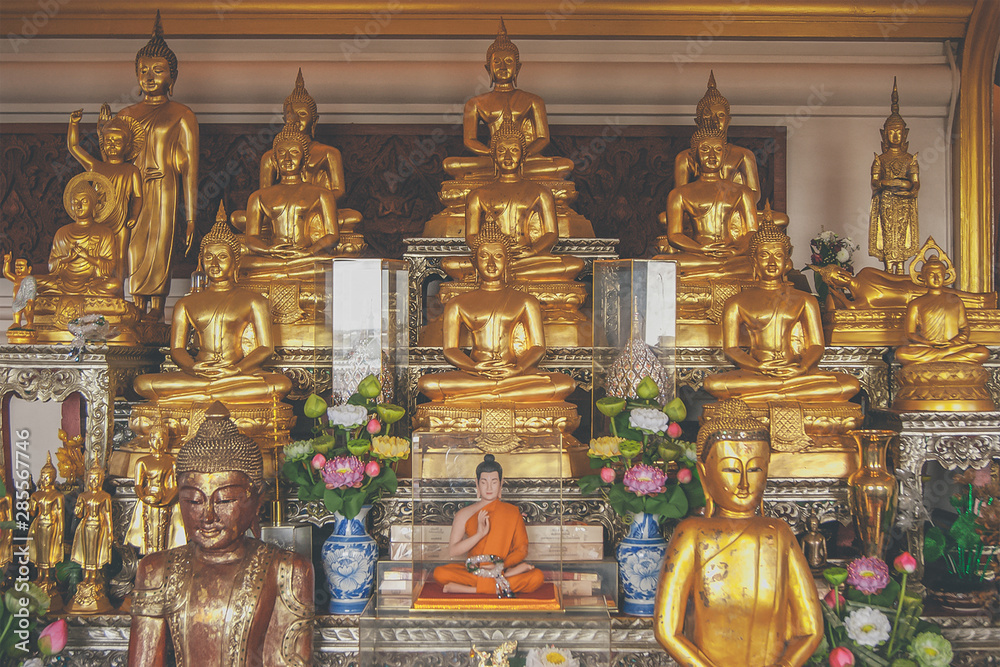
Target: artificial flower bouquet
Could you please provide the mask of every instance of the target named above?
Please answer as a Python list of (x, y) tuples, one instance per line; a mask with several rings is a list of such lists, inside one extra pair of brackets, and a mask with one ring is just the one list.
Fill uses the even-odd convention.
[(589, 453), (592, 468), (599, 469), (599, 473), (582, 477), (578, 482), (583, 493), (589, 493), (599, 489), (604, 493), (615, 512), (622, 516), (644, 512), (667, 518), (683, 518), (691, 509), (704, 505), (704, 494), (697, 477), (695, 444), (681, 439), (682, 431), (679, 421), (686, 419), (686, 408), (678, 397), (661, 408), (655, 400), (661, 390), (648, 375), (638, 384), (636, 400), (610, 396), (598, 400), (596, 404), (599, 411), (610, 419), (612, 435), (591, 439)]
[(371, 374), (359, 383), (357, 390), (344, 405), (328, 407), (325, 400), (314, 394), (306, 400), (305, 415), (317, 420), (313, 438), (291, 443), (284, 448), (285, 461), (282, 469), (285, 477), (298, 487), (297, 498), (303, 502), (322, 501), (329, 512), (338, 512), (349, 519), (357, 516), (363, 506), (397, 490), (396, 469), (400, 461), (407, 458), (410, 452), (410, 440), (392, 435), (392, 426), (406, 415), (401, 406), (376, 401), (382, 390), (378, 378)]
[(824, 231), (810, 241), (811, 251), (810, 264), (817, 266), (823, 266), (834, 265), (839, 266), (853, 273), (853, 267), (852, 262), (853, 254), (860, 246), (848, 237), (841, 236), (832, 231)]
[[(826, 569), (822, 575), (832, 587), (821, 603), (825, 625), (824, 639), (808, 664), (835, 667), (944, 667), (950, 664), (953, 656), (950, 642), (941, 635), (938, 627), (919, 619), (923, 609), (922, 599), (906, 592), (906, 577), (916, 570), (917, 563), (911, 554), (904, 552), (892, 563), (900, 578), (900, 582), (891, 577), (888, 565), (877, 556), (852, 560), (847, 569), (836, 567)], [(842, 595), (840, 588), (845, 582), (848, 588)]]

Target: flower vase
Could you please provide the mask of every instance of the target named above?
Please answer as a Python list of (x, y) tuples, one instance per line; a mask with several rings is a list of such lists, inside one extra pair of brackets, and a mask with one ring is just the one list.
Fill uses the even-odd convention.
[(627, 535), (618, 546), (616, 552), (624, 600), (623, 613), (634, 616), (653, 617), (655, 598), (660, 571), (665, 554), (667, 543), (663, 537), (655, 514), (639, 512), (634, 515)]
[(827, 296), (829, 295), (829, 287), (825, 282), (819, 272), (813, 272), (813, 279), (818, 302), (821, 309), (826, 309)]
[(894, 475), (886, 469), (886, 451), (889, 444), (898, 435), (895, 431), (879, 430), (856, 430), (848, 432), (855, 440), (859, 449), (859, 469), (848, 477), (850, 507), (862, 546), (863, 556), (883, 558), (886, 540), (895, 518), (898, 496), (898, 483)]
[(339, 513), (335, 513), (334, 531), (324, 543), (322, 549), (322, 561), (330, 596), (329, 609), (330, 614), (350, 615), (360, 614), (365, 608), (372, 594), (377, 553), (376, 541), (366, 532), (365, 520), (371, 506), (366, 504), (355, 518), (349, 519)]

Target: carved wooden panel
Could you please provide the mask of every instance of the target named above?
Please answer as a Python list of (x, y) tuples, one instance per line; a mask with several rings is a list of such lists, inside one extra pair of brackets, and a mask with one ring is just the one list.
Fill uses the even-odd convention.
[[(573, 207), (593, 222), (597, 236), (622, 238), (619, 252), (623, 258), (648, 256), (652, 239), (661, 233), (657, 220), (672, 186), (675, 154), (688, 147), (693, 126), (626, 126), (611, 118), (606, 125), (553, 127), (547, 154), (569, 157), (577, 164), (573, 176), (579, 196)], [(446, 176), (441, 164), (445, 157), (465, 154), (458, 125), (320, 125), (316, 138), (342, 150), (347, 186), (345, 205), (363, 213), (362, 230), (374, 256), (401, 258), (404, 237), (419, 235), (425, 222), (442, 208), (437, 195)], [(10, 125), (0, 129), (0, 253), (12, 252), (16, 257), (28, 257), (41, 273), (56, 229), (70, 220), (62, 205), (62, 191), (71, 177), (82, 170), (65, 148), (65, 125)], [(243, 209), (251, 192), (257, 188), (259, 159), (280, 127), (275, 125), (201, 125), (197, 239), (211, 228), (220, 199), (224, 196), (227, 210)], [(730, 140), (755, 152), (759, 163), (762, 197), (772, 200), (775, 210), (785, 210), (785, 129), (780, 127), (731, 127)], [(172, 275), (186, 278), (193, 269), (193, 256), (176, 262)], [(83, 138), (87, 151), (98, 154), (93, 126), (84, 125)], [(183, 257), (183, 220), (176, 225), (175, 258)]]

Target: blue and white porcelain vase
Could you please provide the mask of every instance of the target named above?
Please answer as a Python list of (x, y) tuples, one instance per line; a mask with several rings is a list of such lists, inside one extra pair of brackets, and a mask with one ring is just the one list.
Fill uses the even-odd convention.
[(322, 549), (322, 560), (330, 595), (329, 610), (330, 614), (352, 615), (361, 613), (365, 608), (372, 594), (377, 553), (376, 541), (366, 532), (365, 520), (371, 506), (366, 504), (355, 518), (349, 519), (336, 512), (334, 531), (324, 543)]
[(622, 611), (629, 615), (643, 617), (653, 617), (655, 597), (659, 575), (666, 550), (667, 543), (663, 537), (655, 514), (637, 513), (633, 517), (628, 534), (617, 547), (616, 554), (618, 562), (624, 602)]

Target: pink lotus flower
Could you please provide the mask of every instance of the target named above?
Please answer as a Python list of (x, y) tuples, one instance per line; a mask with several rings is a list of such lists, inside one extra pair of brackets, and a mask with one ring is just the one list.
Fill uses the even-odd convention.
[(378, 462), (373, 460), (368, 463), (365, 467), (365, 472), (368, 476), (372, 478), (376, 477), (380, 474), (381, 470), (381, 466)]
[(325, 457), (322, 453), (317, 453), (312, 459), (311, 464), (314, 469), (318, 470), (322, 469), (325, 465), (327, 461)]
[(679, 438), (683, 432), (681, 427), (679, 423), (675, 422), (671, 422), (667, 429), (666, 433), (668, 437), (675, 438)]
[(599, 474), (602, 481), (609, 484), (613, 482), (616, 478), (616, 474), (613, 468), (607, 467), (602, 467)]
[(829, 663), (831, 667), (852, 667), (855, 663), (855, 659), (853, 653), (845, 647), (837, 647), (831, 651), (829, 658)]
[(885, 562), (876, 557), (867, 557), (853, 560), (848, 566), (848, 574), (847, 583), (863, 594), (872, 595), (880, 593), (886, 586), (889, 580), (889, 570)]
[(46, 627), (39, 635), (38, 644), (39, 649), (44, 656), (51, 656), (60, 652), (67, 645), (67, 624), (65, 619), (59, 619)]
[(379, 433), (382, 427), (377, 417), (373, 417), (368, 423), (367, 428), (368, 433), (373, 435)]
[(364, 465), (356, 456), (339, 456), (330, 459), (322, 469), (321, 474), (326, 484), (327, 488), (332, 489), (344, 487), (351, 487), (358, 488), (362, 486), (364, 475)]
[(681, 468), (677, 474), (677, 479), (679, 483), (684, 484), (690, 483), (692, 481), (693, 477), (691, 470), (688, 468)]
[(625, 472), (623, 480), (625, 488), (638, 496), (655, 495), (665, 490), (666, 474), (658, 468), (644, 464), (637, 464)]
[[(844, 606), (846, 603), (846, 599), (832, 588), (823, 599), (823, 601), (829, 608), (833, 609)], [(835, 595), (837, 601), (835, 605)]]
[(897, 572), (902, 573), (911, 574), (915, 572), (917, 568), (917, 563), (914, 557), (908, 552), (902, 552), (894, 561), (894, 567)]

